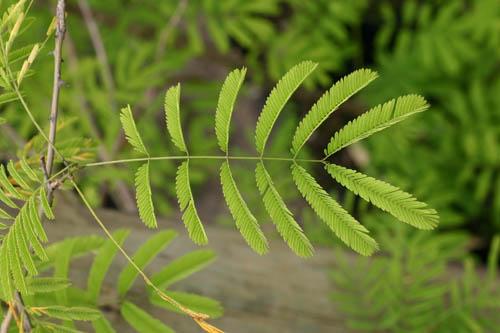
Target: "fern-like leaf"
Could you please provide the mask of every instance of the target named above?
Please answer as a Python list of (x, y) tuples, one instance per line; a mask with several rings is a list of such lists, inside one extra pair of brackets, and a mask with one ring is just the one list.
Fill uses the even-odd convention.
[(135, 150), (145, 155), (149, 155), (147, 150), (137, 129), (130, 106), (126, 106), (128, 107), (122, 108), (120, 116), (121, 123), (125, 133), (127, 141), (130, 143)]
[(310, 242), (303, 232), (303, 230), (295, 220), (291, 211), (286, 206), (286, 205), (276, 189), (272, 180), (263, 163), (259, 162), (257, 165), (255, 173), (256, 177), (257, 185), (261, 194), (264, 205), (267, 211), (281, 236), (287, 243), (290, 248), (298, 255), (304, 257), (308, 257), (312, 256), (314, 251)]
[(292, 151), (296, 156), (302, 147), (319, 126), (342, 104), (357, 92), (365, 87), (377, 77), (377, 73), (367, 69), (361, 69), (352, 73), (338, 81), (317, 101), (301, 121), (296, 129), (292, 142)]
[(137, 205), (138, 209), (140, 218), (147, 227), (152, 228), (157, 228), (157, 222), (154, 210), (151, 187), (149, 177), (149, 161), (138, 168), (135, 177), (136, 197)]
[(418, 95), (406, 95), (392, 100), (381, 105), (376, 106), (347, 124), (334, 135), (326, 148), (324, 153), (327, 158), (343, 148), (352, 144), (401, 121), (414, 114), (427, 110), (429, 106), (424, 98)]
[(256, 148), (259, 153), (263, 154), (264, 148), (274, 125), (280, 113), (291, 96), (298, 88), (301, 84), (312, 72), (317, 67), (317, 63), (309, 61), (305, 61), (296, 65), (292, 68), (284, 75), (273, 89), (267, 99), (264, 107), (258, 118), (255, 135), (256, 143)]
[(420, 229), (429, 230), (434, 228), (438, 225), (439, 218), (436, 211), (430, 208), (424, 203), (419, 201), (410, 194), (401, 190), (394, 186), (387, 183), (365, 175), (354, 170), (349, 169), (336, 165), (331, 164), (326, 167), (329, 174), (342, 185), (365, 200), (370, 202), (381, 209), (391, 214), (401, 221)]
[(226, 202), (239, 230), (251, 248), (256, 252), (260, 254), (265, 254), (268, 250), (268, 245), (267, 240), (256, 219), (246, 204), (237, 187), (230, 169), (229, 163), (227, 161), (222, 164), (220, 175), (223, 193)]
[[(146, 241), (136, 252), (133, 257), (133, 261), (138, 268), (142, 270), (177, 236), (176, 232), (170, 230), (168, 231), (164, 231), (157, 233)], [(129, 263), (122, 271), (119, 276), (117, 289), (120, 295), (123, 296), (130, 290), (139, 273), (135, 267)]]
[(207, 244), (208, 241), (207, 236), (198, 214), (194, 201), (191, 189), (189, 177), (189, 161), (184, 161), (179, 167), (177, 171), (176, 182), (176, 190), (178, 202), (182, 213), (182, 219), (188, 231), (190, 238), (197, 244), (202, 245)]
[(187, 153), (187, 148), (184, 140), (181, 123), (180, 112), (180, 97), (181, 87), (179, 83), (177, 85), (168, 89), (165, 96), (165, 112), (167, 129), (169, 133), (174, 144), (183, 152)]
[(379, 248), (376, 241), (368, 235), (369, 231), (340, 206), (316, 181), (304, 168), (296, 164), (292, 164), (292, 170), (293, 178), (296, 185), (300, 192), (315, 212), (337, 236), (346, 244), (357, 252), (365, 256), (370, 255)]
[(216, 136), (220, 147), (223, 152), (228, 153), (228, 147), (230, 122), (237, 96), (246, 74), (246, 68), (233, 70), (227, 77), (221, 89), (216, 110), (215, 125)]

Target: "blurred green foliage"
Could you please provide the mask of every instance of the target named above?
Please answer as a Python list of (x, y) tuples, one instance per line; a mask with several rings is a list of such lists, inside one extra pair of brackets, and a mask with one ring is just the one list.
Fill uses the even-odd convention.
[[(318, 62), (320, 66), (314, 75), (305, 82), (308, 89), (287, 110), (290, 115), (273, 135), (270, 152), (278, 154), (286, 150), (300, 111), (308, 108), (321, 87), (328, 86), (337, 78), (362, 66), (375, 68), (381, 76), (353, 104), (339, 111), (347, 122), (371, 106), (403, 93), (421, 93), (432, 103), (431, 110), (341, 153), (340, 162), (351, 164), (378, 178), (385, 178), (435, 207), (441, 216), (440, 234), (424, 236), (409, 234), (404, 228), (392, 230), (398, 237), (387, 236), (388, 254), (370, 265), (365, 282), (377, 276), (376, 269), (392, 272), (388, 281), (404, 290), (402, 267), (408, 270), (407, 275), (423, 273), (419, 267), (427, 265), (440, 274), (447, 263), (463, 257), (466, 252), (461, 241), (458, 252), (448, 246), (458, 230), (477, 237), (480, 248), (486, 248), (500, 228), (500, 3), (496, 0), (438, 0), (434, 1), (398, 0), (369, 1), (239, 0), (167, 0), (88, 0), (103, 41), (108, 63), (104, 64), (97, 57), (78, 1), (69, 3), (69, 33), (65, 55), (65, 88), (62, 96), (63, 130), (58, 144), (81, 150), (82, 158), (92, 150), (99, 156), (101, 147), (114, 159), (132, 154), (120, 136), (119, 105), (134, 104), (134, 115), (152, 155), (165, 155), (173, 151), (164, 132), (161, 108), (164, 89), (178, 81), (183, 80), (183, 104), (190, 138), (200, 150), (195, 153), (214, 153), (217, 147), (212, 132), (217, 93), (229, 68), (248, 66), (252, 81), (265, 89), (250, 88), (243, 91), (249, 103), (240, 106), (259, 111), (270, 86), (292, 65), (306, 59)], [(132, 188), (134, 165), (129, 168), (101, 168), (81, 180), (86, 193), (96, 205), (118, 205), (116, 195), (118, 181)], [(25, 79), (24, 90), (37, 118), (44, 119), (50, 101), (52, 60), (49, 51), (44, 49), (33, 68), (38, 74)], [(437, 285), (423, 303), (430, 306), (416, 322), (403, 322), (393, 315), (380, 324), (393, 331), (418, 328), (429, 312), (444, 308), (441, 299), (444, 294), (458, 301), (467, 296), (471, 261), (467, 259), (465, 277), (449, 285)], [(18, 150), (13, 142), (34, 136), (34, 128), (14, 103), (5, 104), (9, 96), (1, 96), (0, 118), (5, 120), (0, 138), (1, 151), (12, 155)], [(173, 203), (173, 186), (163, 186), (174, 179), (175, 165), (161, 162), (153, 171), (151, 179), (157, 193), (155, 205), (161, 213), (168, 214)], [(33, 6), (31, 28), (21, 37), (27, 43), (41, 40), (51, 19), (51, 1), (36, 1)], [(348, 210), (357, 209), (363, 223), (380, 219), (352, 195), (337, 191), (338, 187), (332, 181), (330, 191), (346, 203)], [(319, 242), (329, 243), (327, 230), (310, 227), (314, 215), (305, 209), (302, 213), (306, 231)], [(465, 311), (454, 314), (472, 331), (484, 324)], [(216, 164), (195, 166), (206, 170), (192, 173), (192, 181), (200, 187)], [(292, 180), (282, 176), (277, 186), (292, 202), (299, 194), (291, 190)], [(428, 246), (429, 252), (409, 266), (402, 266), (401, 261), (414, 256), (416, 246)], [(235, 176), (243, 187), (256, 185), (235, 168)], [(343, 124), (329, 123), (321, 128), (326, 137)], [(238, 142), (244, 151), (253, 139), (243, 132)], [(400, 307), (400, 298), (394, 297), (381, 306)], [(2, 10), (14, 1), (5, 0), (0, 5)], [(320, 156), (321, 151), (309, 150), (307, 154)], [(29, 45), (18, 52), (30, 53)], [(36, 150), (39, 138), (31, 141)], [(248, 197), (250, 203), (259, 199)], [(436, 277), (426, 276), (423, 281)]]
[[(463, 258), (463, 271), (450, 266), (450, 262), (459, 262), (466, 252), (465, 246), (467, 237), (459, 234), (435, 234), (415, 233), (406, 226), (393, 223), (391, 228), (384, 227), (379, 230), (378, 235), (384, 252), (372, 261), (365, 258), (353, 258), (345, 253), (337, 252), (338, 264), (330, 274), (336, 289), (332, 296), (338, 307), (340, 312), (346, 315), (346, 324), (351, 329), (369, 332), (495, 332), (500, 324), (497, 314), (500, 310), (499, 291), (497, 287), (497, 264), (500, 247), (500, 237), (495, 237), (489, 256), (489, 266), (486, 272), (477, 273), (474, 259), (469, 257)], [(379, 218), (372, 221), (375, 226), (380, 224)]]

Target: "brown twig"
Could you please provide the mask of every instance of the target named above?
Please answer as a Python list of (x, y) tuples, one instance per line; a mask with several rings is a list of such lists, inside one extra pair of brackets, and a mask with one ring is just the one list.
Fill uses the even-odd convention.
[(57, 4), (56, 13), (55, 47), (54, 52), (54, 69), (53, 90), (50, 113), (50, 117), (49, 142), (46, 161), (46, 170), (49, 177), (52, 174), (55, 150), (54, 147), (56, 138), (58, 113), (59, 109), (59, 101), (60, 89), (63, 83), (61, 78), (62, 48), (66, 31), (65, 14), (65, 0), (58, 0)]
[(8, 333), (9, 327), (13, 317), (12, 307), (11, 309), (10, 307), (5, 317), (4, 318), (0, 327), (0, 333)]

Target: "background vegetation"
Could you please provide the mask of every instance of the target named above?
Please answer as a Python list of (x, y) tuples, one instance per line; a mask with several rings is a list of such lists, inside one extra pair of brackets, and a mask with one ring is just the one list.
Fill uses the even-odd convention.
[[(122, 105), (134, 105), (134, 115), (151, 155), (166, 155), (176, 148), (169, 144), (161, 121), (165, 88), (183, 81), (183, 109), (193, 153), (212, 154), (218, 149), (212, 127), (218, 91), (227, 72), (234, 67), (248, 66), (247, 83), (238, 106), (246, 111), (237, 114), (234, 134), (240, 150), (251, 150), (253, 124), (272, 86), (289, 68), (302, 60), (311, 60), (321, 64), (291, 104), (270, 145), (270, 152), (278, 156), (285, 153), (298, 120), (325, 88), (341, 77), (360, 67), (374, 68), (381, 75), (366, 91), (342, 107), (335, 118), (321, 127), (306, 154), (314, 158), (323, 155), (321, 149), (333, 132), (371, 106), (405, 93), (420, 93), (429, 100), (432, 109), (363, 142), (341, 151), (335, 162), (390, 181), (428, 203), (440, 213), (440, 225), (437, 231), (422, 236), (401, 226), (387, 229), (375, 228), (377, 237), (386, 239), (383, 255), (367, 263), (370, 274), (352, 277), (361, 280), (369, 291), (366, 298), (347, 292), (336, 297), (346, 315), (346, 325), (358, 329), (398, 332), (417, 331), (458, 332), (455, 318), (460, 318), (464, 332), (494, 331), (494, 309), (499, 310), (498, 286), (491, 267), (487, 284), (472, 276), (474, 260), (481, 266), (489, 259), (490, 267), (497, 261), (498, 241), (492, 246), (493, 238), (500, 230), (500, 5), (497, 0), (390, 1), (216, 0), (108, 0), (68, 1), (68, 32), (64, 52), (66, 80), (62, 96), (62, 118), (58, 149), (71, 151), (81, 159), (116, 159), (133, 154), (121, 133), (119, 110)], [(94, 205), (133, 211), (133, 167), (94, 169), (90, 178), (82, 174), (81, 182), (85, 193)], [(43, 146), (31, 123), (4, 94), (0, 102), (0, 116), (7, 121), (1, 127), (0, 145), (3, 159), (21, 156), (25, 138), (33, 138), (27, 147)], [(217, 164), (193, 164), (192, 179), (203, 210), (211, 209), (212, 223), (226, 223), (229, 219), (223, 205), (204, 193), (217, 181)], [(49, 105), (51, 95), (52, 57), (44, 51), (33, 66), (34, 76), (27, 78), (23, 88), (30, 105)], [(151, 170), (157, 210), (164, 216), (175, 214), (175, 189), (164, 182), (175, 178), (175, 164), (163, 163)], [(324, 183), (363, 223), (376, 226), (386, 219), (358, 198), (344, 192), (326, 177)], [(43, 39), (52, 18), (53, 1), (34, 1), (31, 26), (20, 38), (27, 44)], [(396, 285), (404, 293), (407, 276), (434, 287), (412, 291), (423, 305), (415, 310), (408, 306), (403, 319), (387, 313), (413, 301), (394, 296), (387, 291)], [(294, 208), (302, 218), (307, 234), (318, 243), (335, 247), (328, 230), (322, 228), (308, 208), (297, 204)], [(443, 267), (465, 260), (465, 278), (451, 283), (439, 283)], [(290, 177), (278, 177), (276, 185), (289, 201), (299, 198)], [(366, 318), (360, 318), (349, 309), (376, 304), (376, 300), (385, 300)], [(347, 276), (337, 276), (342, 272), (355, 275), (358, 270), (347, 265), (331, 280), (341, 288)], [(424, 325), (436, 310), (450, 315), (431, 328)], [(479, 305), (459, 301), (465, 299), (481, 300), (477, 293), (488, 293), (478, 315)], [(391, 271), (387, 285), (375, 285), (370, 282)], [(32, 110), (41, 121), (46, 117), (46, 107)], [(240, 176), (242, 188), (253, 185), (253, 180)], [(19, 58), (30, 52), (32, 44), (19, 51)], [(435, 273), (421, 278), (422, 266)], [(386, 319), (377, 326), (372, 325), (380, 316)], [(2, 11), (14, 1), (1, 2)], [(425, 256), (414, 262), (415, 251)], [(257, 197), (249, 199), (258, 210)], [(216, 314), (220, 312), (217, 304), (211, 303)]]

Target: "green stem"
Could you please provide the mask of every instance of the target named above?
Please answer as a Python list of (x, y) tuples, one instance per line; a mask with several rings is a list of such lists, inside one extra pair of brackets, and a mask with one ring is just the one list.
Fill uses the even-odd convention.
[(88, 167), (103, 166), (108, 165), (129, 163), (136, 162), (154, 161), (163, 160), (192, 160), (197, 159), (220, 160), (242, 160), (265, 161), (276, 161), (295, 162), (318, 163), (325, 163), (325, 161), (316, 159), (301, 159), (278, 157), (271, 157), (249, 156), (233, 156), (211, 155), (201, 155), (195, 156), (179, 155), (177, 156), (170, 156), (150, 157), (136, 158), (106, 161), (83, 164), (82, 167)]

